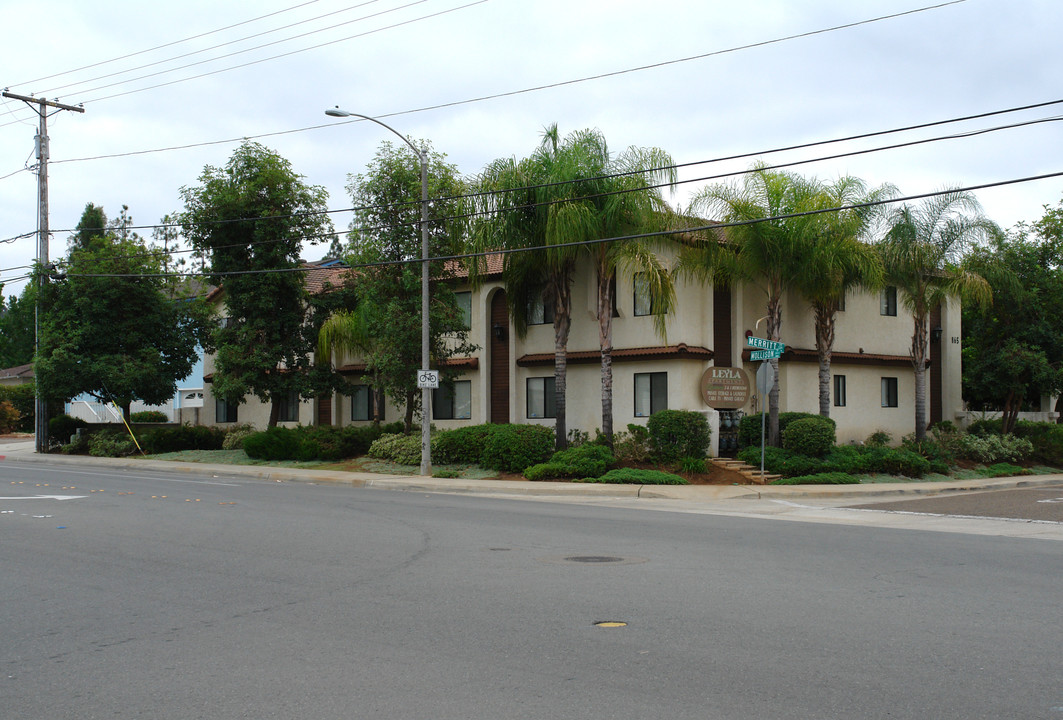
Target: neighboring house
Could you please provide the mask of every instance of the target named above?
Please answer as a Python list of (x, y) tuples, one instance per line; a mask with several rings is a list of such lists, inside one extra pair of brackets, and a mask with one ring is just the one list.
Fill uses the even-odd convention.
[[(651, 413), (666, 408), (706, 412), (714, 428), (733, 426), (737, 415), (761, 411), (766, 402), (756, 396), (755, 375), (760, 362), (750, 362), (747, 336), (765, 336), (757, 321), (765, 315), (765, 294), (752, 283), (722, 289), (682, 280), (678, 282), (676, 311), (668, 317), (665, 340), (654, 333), (653, 299), (645, 296), (640, 283), (631, 275), (618, 277), (613, 332), (613, 408), (615, 430), (624, 430), (629, 423), (644, 424)], [(468, 311), (471, 342), (481, 349), (472, 357), (451, 360), (462, 371), (452, 386), (434, 392), (432, 422), (438, 429), (490, 422), (553, 424), (554, 336), (551, 307), (529, 308), (530, 325), (525, 339), (516, 337), (509, 317), (500, 266), (490, 267), (485, 284), (474, 290), (457, 277), (459, 300)], [(913, 322), (892, 288), (879, 293), (853, 293), (838, 314), (832, 364), (832, 418), (837, 421), (839, 443), (857, 442), (882, 429), (898, 440), (914, 430), (914, 384), (909, 352)], [(594, 272), (586, 264), (575, 273), (571, 332), (568, 347), (567, 427), (592, 434), (601, 426), (601, 378)], [(818, 412), (818, 368), (811, 308), (793, 294), (784, 300), (781, 333), (787, 348), (780, 361), (780, 411)], [(932, 315), (928, 376), (928, 416), (932, 422), (962, 417), (960, 307), (952, 302)], [(362, 381), (364, 366), (355, 358), (343, 358), (336, 367), (352, 381), (351, 393), (300, 402), (290, 416), (290, 423), (343, 425), (371, 421), (370, 388)], [(736, 413), (728, 409), (721, 415), (707, 403), (702, 391), (703, 378), (709, 369), (733, 368), (753, 386)], [(234, 409), (207, 396), (202, 423), (250, 423), (264, 428), (270, 408), (253, 397)], [(306, 277), (311, 292), (320, 292), (326, 282), (338, 283), (343, 269), (317, 267)], [(384, 410), (384, 421), (401, 420), (402, 409), (389, 404)], [(207, 383), (212, 365), (207, 356)], [(715, 448), (720, 434), (713, 432)]]
[(22, 385), (33, 381), (35, 376), (32, 363), (0, 370), (0, 385), (7, 386)]

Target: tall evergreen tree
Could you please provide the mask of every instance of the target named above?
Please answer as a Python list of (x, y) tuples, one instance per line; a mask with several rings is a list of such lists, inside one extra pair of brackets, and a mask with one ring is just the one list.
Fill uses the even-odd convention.
[(180, 190), (186, 207), (180, 218), (183, 232), (209, 269), (211, 282), (222, 287), (228, 320), (209, 335), (205, 347), (214, 353), (213, 393), (228, 402), (240, 403), (251, 393), (271, 405), (270, 426), (278, 421), (280, 406), (294, 393), (306, 399), (331, 390), (335, 383), (330, 369), (313, 366), (311, 356), (316, 340), (316, 330), (307, 326), (308, 301), (300, 259), (302, 244), (325, 241), (332, 229), (327, 213), (327, 193), (323, 187), (306, 185), (288, 161), (259, 143), (245, 141), (234, 153), (224, 168), (206, 166), (197, 185)]

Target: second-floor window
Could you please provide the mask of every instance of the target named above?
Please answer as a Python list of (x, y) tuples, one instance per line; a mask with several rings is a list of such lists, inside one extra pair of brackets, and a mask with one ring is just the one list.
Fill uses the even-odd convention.
[(643, 273), (635, 274), (633, 283), (634, 289), (634, 303), (633, 314), (636, 316), (643, 316), (656, 314), (660, 312), (657, 299), (654, 295), (647, 276)]
[(468, 291), (455, 293), (457, 306), (461, 314), (463, 327), (466, 329), (471, 329), (472, 301), (472, 293)]
[(897, 288), (894, 286), (888, 286), (882, 290), (880, 301), (880, 314), (884, 316), (897, 316)]
[(553, 324), (554, 320), (554, 305), (552, 299), (546, 300), (542, 296), (538, 296), (529, 304), (527, 320), (528, 325)]

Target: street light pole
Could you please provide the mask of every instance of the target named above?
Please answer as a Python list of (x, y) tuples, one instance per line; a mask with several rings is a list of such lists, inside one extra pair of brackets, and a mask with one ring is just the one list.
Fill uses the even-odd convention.
[[(428, 153), (416, 147), (411, 141), (389, 125), (373, 117), (337, 108), (325, 110), (326, 115), (332, 117), (356, 117), (373, 122), (385, 128), (403, 140), (413, 151), (420, 160), (421, 200), (421, 219), (420, 223), (422, 244), (421, 272), (422, 317), (421, 340), (421, 369), (428, 370), (430, 362), (429, 306), (429, 273), (428, 192)], [(431, 411), (431, 389), (424, 387), (422, 391), (421, 456), (420, 473), (424, 476), (431, 475), (430, 425)]]

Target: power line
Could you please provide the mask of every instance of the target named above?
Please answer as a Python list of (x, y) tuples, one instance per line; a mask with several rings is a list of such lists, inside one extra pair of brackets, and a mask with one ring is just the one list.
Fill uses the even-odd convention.
[(23, 86), (104, 65), (180, 44), (221, 32), (281, 14), (318, 2), (320, 0), (309, 0), (300, 4), (227, 26), (149, 48), (106, 60), (97, 62), (70, 70), (38, 78), (21, 83), (15, 83), (16, 86)]
[[(901, 203), (949, 194), (981, 190), (1054, 178), (1063, 177), (1063, 171), (916, 194), (867, 202), (772, 216), (739, 222), (717, 223), (681, 227), (665, 230), (604, 238), (522, 248), (492, 250), (482, 252), (430, 257), (425, 260), (419, 259), (350, 264), (348, 269), (358, 269), (394, 265), (417, 264), (424, 262), (458, 261), (491, 256), (589, 246), (628, 240), (722, 230), (727, 228), (745, 226), (794, 218)], [(68, 277), (196, 277), (261, 274), (285, 272), (307, 272), (321, 269), (316, 266), (304, 267), (292, 268), (219, 272), (157, 273), (132, 274), (110, 273), (68, 273)]]
[[(942, 8), (963, 3), (968, 0), (950, 0), (950, 1), (862, 20), (733, 47), (681, 58), (653, 63), (641, 66), (511, 91), (380, 115), (379, 118), (387, 118), (468, 104), (560, 87), (672, 65), (813, 36)], [(357, 38), (370, 33), (363, 33), (326, 43), (239, 65), (168, 82), (86, 101), (93, 102), (110, 99), (224, 72)], [(475, 5), (488, 0), (480, 0), (467, 5), (380, 29), (389, 29)]]
[[(995, 111), (953, 119), (919, 124), (896, 129), (865, 133), (839, 139), (818, 141), (762, 151), (670, 165), (662, 168), (630, 171), (567, 181), (433, 198), (437, 202), (459, 200), (559, 186), (576, 182), (592, 182), (597, 180), (634, 175), (661, 169), (668, 170), (767, 155), (797, 149), (815, 147), (962, 121), (1062, 103), (1063, 99), (1005, 110)], [(909, 147), (946, 140), (959, 139), (998, 131), (1063, 120), (1063, 116), (1052, 116), (987, 128), (840, 153), (765, 166), (764, 170), (773, 170)], [(571, 199), (588, 199), (605, 196), (729, 178), (752, 173), (754, 168), (727, 172), (629, 189), (599, 193)], [(387, 208), (418, 207), (421, 201), (404, 202), (337, 209), (297, 214), (303, 216), (363, 211)], [(203, 222), (199, 225), (221, 224), (291, 218), (294, 214)], [(463, 219), (488, 214), (494, 211), (485, 211), (433, 218), (433, 222)], [(131, 231), (173, 227), (181, 223), (128, 226)], [(370, 232), (395, 226), (388, 225), (357, 228), (339, 232)], [(527, 209), (566, 201), (557, 200), (522, 205), (509, 210)], [(308, 235), (299, 239), (308, 240), (331, 237), (334, 233)], [(53, 232), (75, 232), (76, 228)], [(412, 225), (420, 220), (411, 220)]]
[[(306, 19), (246, 36), (189, 52), (142, 65), (71, 83), (46, 90), (39, 91), (38, 94), (48, 94), (76, 86), (137, 71), (200, 54), (232, 45), (248, 40), (278, 32), (328, 17), (360, 8), (381, 1), (379, 0), (368, 0), (359, 4)], [(313, 32), (322, 32), (339, 27), (346, 23), (341, 23), (323, 28)], [(287, 40), (303, 37), (303, 35), (297, 35), (277, 42), (283, 42)], [(263, 47), (267, 47), (269, 45), (262, 45), (240, 52), (245, 52)], [(183, 67), (173, 68), (167, 72), (179, 70), (190, 66), (181, 66)], [(167, 47), (173, 44), (177, 44), (186, 41), (177, 41), (160, 47)], [(223, 55), (211, 60), (222, 59), (231, 55)], [(303, 6), (299, 5), (280, 12), (284, 12)], [(256, 18), (256, 20), (271, 16), (278, 13), (273, 14)], [(144, 78), (136, 78), (122, 82), (131, 82), (135, 80)], [(220, 30), (209, 33), (205, 33), (204, 35), (220, 32)], [(235, 25), (223, 29), (230, 29), (237, 26)], [(149, 51), (142, 51), (134, 55), (141, 54)], [(99, 64), (105, 64), (114, 61), (107, 61)], [(131, 57), (132, 55), (128, 55), (120, 59)], [(239, 24), (245, 24), (254, 20), (241, 23)], [(319, 0), (312, 0), (313, 3)], [(202, 37), (202, 35), (195, 37)]]

